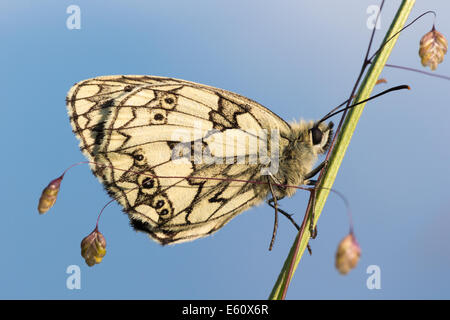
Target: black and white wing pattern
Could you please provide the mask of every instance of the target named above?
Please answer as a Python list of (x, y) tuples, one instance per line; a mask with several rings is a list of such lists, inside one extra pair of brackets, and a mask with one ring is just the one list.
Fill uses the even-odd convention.
[(187, 81), (162, 77), (129, 75), (131, 76), (102, 76), (77, 83), (70, 90), (67, 97), (67, 106), (73, 131), (80, 141), (80, 148), (91, 163), (91, 168), (110, 195), (118, 201), (129, 216), (132, 226), (137, 230), (146, 232), (155, 240), (162, 244), (169, 244), (192, 240), (209, 235), (222, 227), (232, 218), (244, 210), (261, 202), (269, 193), (266, 185), (233, 181), (228, 181), (234, 179), (254, 181), (265, 181), (261, 170), (268, 165), (261, 162), (260, 148), (266, 146), (270, 157), (267, 135), (273, 130), (279, 131), (279, 149), (283, 149), (289, 142), (290, 126), (274, 113), (252, 100), (231, 92)]

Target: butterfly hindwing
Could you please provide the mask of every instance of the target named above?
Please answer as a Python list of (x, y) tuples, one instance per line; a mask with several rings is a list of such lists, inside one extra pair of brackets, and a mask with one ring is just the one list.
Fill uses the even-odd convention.
[(105, 76), (82, 81), (71, 88), (67, 98), (67, 104), (73, 131), (80, 141), (80, 148), (92, 163), (91, 167), (110, 195), (118, 201), (129, 215), (132, 224), (135, 229), (145, 231), (154, 239), (163, 244), (192, 240), (215, 232), (240, 212), (262, 201), (268, 193), (267, 187), (259, 184), (231, 181), (235, 179), (246, 181), (261, 181), (266, 178), (261, 175), (263, 164), (257, 161), (258, 151), (255, 147), (261, 145), (265, 133), (273, 129), (280, 131), (280, 149), (287, 145), (290, 126), (268, 109), (249, 99), (231, 92), (182, 80), (148, 76)]

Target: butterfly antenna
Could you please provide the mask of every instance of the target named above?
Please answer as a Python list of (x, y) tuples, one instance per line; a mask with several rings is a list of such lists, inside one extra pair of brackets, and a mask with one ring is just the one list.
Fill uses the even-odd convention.
[[(318, 122), (318, 124), (340, 113), (352, 108), (356, 106), (367, 102), (381, 96), (393, 91), (396, 91), (406, 89), (410, 90), (410, 87), (407, 85), (400, 85), (388, 89), (381, 92), (373, 96), (354, 104), (334, 112), (329, 113), (321, 119)], [(337, 109), (347, 102), (345, 102), (340, 105), (332, 110), (333, 111)]]

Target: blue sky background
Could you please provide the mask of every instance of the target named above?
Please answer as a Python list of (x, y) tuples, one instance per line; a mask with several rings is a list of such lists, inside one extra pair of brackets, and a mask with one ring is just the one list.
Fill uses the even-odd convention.
[[(227, 89), (249, 97), (266, 106), (285, 119), (318, 119), (348, 96), (359, 71), (370, 33), (366, 25), (367, 7), (379, 1), (236, 1), (172, 1), (0, 1), (0, 61), (2, 73), (0, 80), (2, 154), (0, 158), (2, 211), (0, 225), (0, 298), (50, 299), (267, 299), (296, 234), (289, 222), (282, 218), (273, 252), (267, 250), (273, 226), (273, 210), (265, 205), (249, 210), (231, 221), (227, 226), (211, 237), (169, 247), (162, 247), (129, 227), (127, 218), (116, 203), (107, 208), (99, 226), (107, 241), (107, 254), (102, 263), (92, 268), (86, 266), (80, 254), (79, 243), (94, 227), (98, 212), (109, 199), (87, 166), (78, 166), (67, 174), (55, 206), (45, 216), (39, 216), (35, 207), (43, 187), (72, 163), (84, 160), (70, 126), (65, 105), (65, 95), (75, 82), (100, 75), (121, 74), (144, 74), (175, 77)], [(371, 103), (364, 112), (333, 187), (346, 195), (353, 209), (356, 235), (363, 250), (359, 266), (347, 276), (340, 276), (334, 267), (336, 245), (348, 230), (346, 212), (341, 200), (331, 194), (320, 220), (318, 238), (312, 241), (313, 255), (304, 257), (288, 292), (288, 299), (450, 299), (450, 213), (449, 82), (404, 71), (385, 69), (382, 74), (391, 85), (409, 84), (413, 90), (393, 93)], [(432, 16), (428, 16), (402, 34), (390, 58), (389, 63), (421, 68), (417, 52), (420, 37), (431, 29)], [(437, 29), (450, 37), (450, 3), (436, 1), (417, 1), (412, 18), (429, 9), (438, 11)], [(304, 212), (308, 194), (300, 192), (281, 203), (299, 222)], [(380, 41), (401, 1), (387, 1), (376, 40)], [(67, 8), (71, 3), (81, 7), (81, 30), (66, 29)], [(381, 290), (368, 290), (366, 267), (377, 264), (381, 269)], [(68, 265), (81, 266), (81, 290), (67, 290)], [(446, 60), (436, 71), (450, 76), (450, 64)], [(380, 85), (376, 90), (386, 89), (388, 85)]]

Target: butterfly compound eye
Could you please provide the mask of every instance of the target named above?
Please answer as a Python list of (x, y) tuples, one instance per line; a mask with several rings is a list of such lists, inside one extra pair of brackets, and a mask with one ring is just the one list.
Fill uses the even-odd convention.
[(321, 143), (323, 137), (323, 133), (322, 132), (319, 128), (315, 127), (314, 127), (311, 129), (310, 130), (312, 138), (313, 145), (316, 145)]

